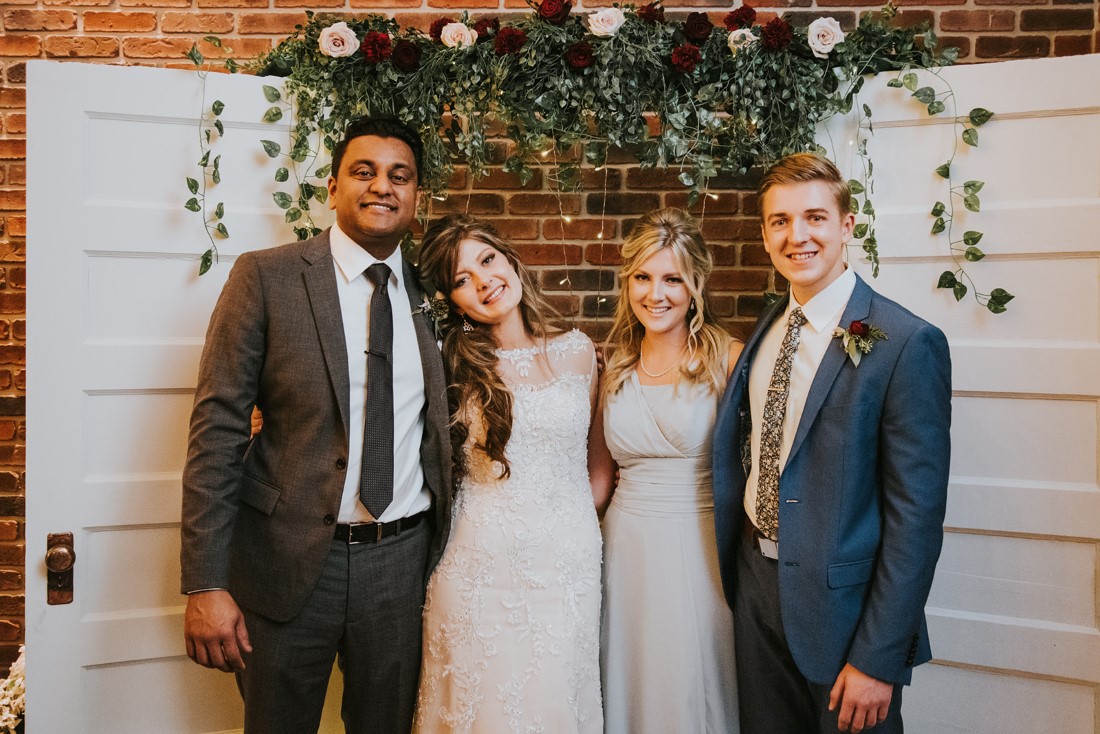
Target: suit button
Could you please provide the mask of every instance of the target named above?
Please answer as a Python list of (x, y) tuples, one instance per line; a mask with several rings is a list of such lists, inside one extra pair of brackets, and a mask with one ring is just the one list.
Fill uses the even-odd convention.
[(331, 514), (326, 514), (323, 519), (324, 523), (327, 525), (332, 525), (335, 521), (335, 516)]
[(346, 468), (347, 464), (346, 460), (342, 457), (337, 459), (335, 464), (337, 469), (342, 470)]

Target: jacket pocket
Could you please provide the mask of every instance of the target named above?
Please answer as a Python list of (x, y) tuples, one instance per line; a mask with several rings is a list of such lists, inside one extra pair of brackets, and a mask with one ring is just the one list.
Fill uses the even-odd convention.
[(873, 574), (876, 559), (872, 558), (861, 561), (833, 564), (829, 565), (827, 571), (829, 588), (840, 588), (862, 584), (869, 582)]
[(281, 494), (280, 490), (274, 486), (255, 477), (245, 474), (243, 477), (239, 500), (267, 516), (271, 515)]

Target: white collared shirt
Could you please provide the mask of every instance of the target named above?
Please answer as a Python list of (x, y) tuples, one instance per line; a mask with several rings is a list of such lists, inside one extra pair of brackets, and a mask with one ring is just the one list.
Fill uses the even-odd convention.
[(333, 224), (330, 233), (330, 249), (333, 257), (348, 358), (350, 391), (349, 440), (346, 474), (339, 517), (341, 523), (359, 522), (375, 520), (386, 522), (419, 513), (430, 506), (430, 494), (425, 485), (420, 452), (425, 422), (425, 387), (419, 348), (414, 328), (412, 310), (403, 280), (402, 254), (399, 248), (383, 262), (392, 269), (388, 287), (393, 317), (394, 490), (392, 502), (379, 519), (372, 516), (359, 500), (364, 425), (370, 425), (366, 402), (367, 350), (369, 335), (369, 304), (375, 288), (365, 276), (364, 271), (378, 261)]
[(751, 442), (752, 465), (745, 489), (744, 506), (749, 517), (756, 526), (756, 507), (758, 488), (760, 446), (764, 408), (767, 391), (786, 331), (791, 311), (800, 306), (808, 322), (802, 326), (798, 346), (793, 359), (789, 391), (783, 423), (779, 465), (781, 475), (789, 454), (811, 386), (821, 361), (834, 339), (833, 334), (856, 285), (856, 275), (847, 267), (839, 277), (805, 304), (798, 304), (792, 292), (787, 308), (781, 316), (775, 319), (766, 334), (762, 336), (750, 369), (748, 385), (752, 423)]

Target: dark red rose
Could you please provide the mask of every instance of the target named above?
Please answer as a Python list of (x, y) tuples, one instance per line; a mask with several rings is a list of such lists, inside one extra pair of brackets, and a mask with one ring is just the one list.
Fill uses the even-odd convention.
[(862, 321), (856, 320), (857, 321), (852, 321), (849, 327), (849, 332), (852, 336), (861, 337), (867, 336), (869, 329)]
[(567, 48), (564, 55), (567, 63), (572, 69), (578, 70), (590, 67), (595, 62), (593, 48), (588, 42), (577, 42)]
[(706, 41), (714, 27), (706, 13), (700, 12), (692, 12), (687, 17), (684, 24), (684, 34), (691, 41), (696, 44), (701, 44)]
[(442, 30), (448, 24), (455, 22), (452, 18), (446, 17), (442, 17), (432, 22), (430, 27), (429, 34), (432, 40), (436, 42), (440, 42)]
[(662, 23), (665, 21), (664, 10), (657, 2), (651, 2), (638, 9), (637, 13), (640, 18), (647, 23), (654, 24)]
[(687, 74), (693, 71), (701, 59), (701, 54), (698, 47), (690, 43), (686, 43), (673, 50), (671, 57), (671, 64), (677, 71)]
[(761, 43), (764, 49), (771, 51), (777, 51), (785, 49), (790, 43), (793, 37), (791, 25), (785, 20), (781, 18), (775, 18), (763, 26), (761, 33)]
[(394, 67), (400, 71), (405, 72), (412, 72), (419, 68), (422, 53), (420, 47), (414, 43), (408, 40), (400, 40), (394, 46), (392, 52), (391, 61)]
[(526, 32), (519, 28), (510, 27), (506, 27), (499, 30), (495, 38), (495, 51), (497, 55), (502, 56), (516, 53), (521, 50), (527, 40)]
[(362, 40), (360, 50), (368, 63), (375, 64), (380, 63), (390, 58), (392, 51), (391, 40), (387, 33), (372, 31), (367, 33)]
[(542, 19), (556, 25), (562, 25), (566, 20), (572, 7), (572, 2), (567, 0), (542, 0), (538, 7), (538, 16)]
[(473, 29), (477, 32), (478, 36), (477, 42), (481, 43), (489, 40), (491, 34), (495, 34), (499, 31), (500, 25), (499, 20), (494, 17), (492, 18), (483, 18), (479, 20), (474, 24)]
[(725, 17), (724, 22), (727, 29), (731, 31), (743, 28), (750, 28), (756, 19), (756, 10), (744, 3), (742, 6), (732, 11)]

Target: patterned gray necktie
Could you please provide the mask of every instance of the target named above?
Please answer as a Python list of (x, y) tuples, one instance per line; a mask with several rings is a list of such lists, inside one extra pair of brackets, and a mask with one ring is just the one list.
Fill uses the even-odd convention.
[(393, 487), (394, 408), (393, 403), (393, 327), (392, 310), (387, 287), (391, 269), (383, 263), (376, 263), (366, 269), (366, 276), (375, 286), (370, 302), (367, 360), (367, 390), (360, 492), (361, 501), (375, 519), (379, 518), (392, 501)]
[(808, 321), (800, 308), (795, 308), (790, 315), (785, 335), (772, 374), (763, 411), (756, 504), (757, 526), (762, 534), (773, 540), (778, 540), (778, 507), (780, 460), (783, 424), (790, 387), (790, 381), (793, 359), (799, 343), (802, 325)]

